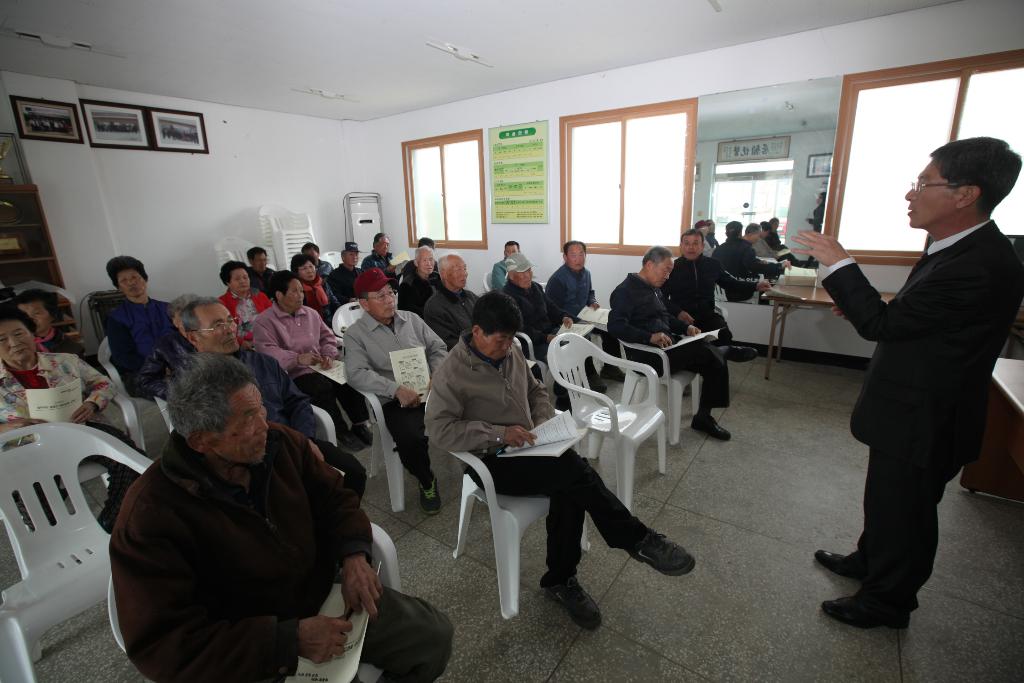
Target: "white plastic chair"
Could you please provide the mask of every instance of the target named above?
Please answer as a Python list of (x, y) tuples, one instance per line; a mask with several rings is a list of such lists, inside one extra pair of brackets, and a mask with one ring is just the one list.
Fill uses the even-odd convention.
[(486, 293), (492, 290), (491, 282), (491, 273), (486, 271), (483, 275), (483, 292)]
[[(35, 680), (32, 663), (41, 657), (40, 638), (46, 630), (103, 600), (110, 573), (108, 550), (109, 537), (93, 516), (79, 482), (79, 464), (88, 456), (101, 455), (143, 473), (151, 462), (112, 436), (85, 426), (62, 423), (33, 425), (8, 432), (2, 436), (5, 443), (32, 436), (33, 440), (0, 453), (0, 508), (22, 579), (3, 591), (0, 609), (0, 679), (6, 683)], [(20, 497), (34, 528), (29, 528), (15, 502), (15, 496)], [(44, 499), (55, 521), (51, 525), (43, 506)], [(66, 493), (66, 499), (58, 487), (58, 480)]]
[[(555, 381), (568, 390), (574, 419), (588, 428), (590, 457), (600, 452), (603, 439), (610, 436), (616, 443), (616, 494), (627, 509), (632, 510), (635, 462), (636, 451), (640, 443), (656, 433), (657, 437), (659, 473), (666, 474), (665, 414), (657, 405), (657, 375), (651, 367), (611, 356), (578, 334), (562, 333), (553, 340), (548, 351), (549, 364)], [(616, 403), (606, 395), (590, 389), (584, 363), (589, 359), (597, 359), (608, 365), (639, 373), (647, 380), (648, 391), (645, 399), (638, 404)]]
[(340, 251), (328, 251), (320, 254), (320, 259), (330, 264), (332, 268), (336, 268), (340, 266), (342, 258), (342, 255)]
[(363, 310), (359, 302), (343, 303), (334, 313), (332, 319), (332, 329), (335, 335), (342, 338), (346, 329), (363, 315)]
[(287, 268), (291, 256), (299, 252), (305, 242), (315, 242), (311, 220), (308, 214), (293, 212), (283, 207), (275, 205), (266, 205), (259, 208), (258, 217), (265, 247), (268, 247), (268, 252), (273, 252), (274, 260), (282, 268)]
[(553, 386), (553, 379), (546, 363), (536, 359), (533, 343), (529, 336), (523, 332), (517, 332), (513, 341), (514, 344), (519, 347), (529, 362), (538, 366), (541, 370), (542, 377), (545, 385), (550, 394)]
[(117, 403), (123, 414), (129, 434), (140, 450), (145, 450), (144, 434), (139, 414), (150, 401), (143, 398), (131, 397), (128, 393), (117, 369), (112, 361), (108, 338), (104, 337), (100, 343), (97, 352), (97, 358), (118, 394)]
[(214, 249), (217, 260), (217, 265), (219, 266), (229, 261), (239, 261), (243, 263), (247, 263), (247, 251), (251, 248), (256, 245), (249, 241), (239, 237), (233, 236), (227, 236), (217, 241), (214, 245)]
[[(658, 356), (662, 367), (659, 376), (659, 393), (658, 404), (665, 413), (668, 421), (668, 440), (671, 445), (678, 445), (680, 436), (680, 424), (682, 417), (682, 398), (683, 388), (687, 385), (691, 385), (692, 408), (695, 415), (699, 408), (700, 392), (700, 375), (690, 371), (681, 371), (675, 374), (671, 373), (668, 357), (665, 351), (655, 346), (626, 342), (620, 339), (620, 351), (624, 360), (628, 360), (626, 353), (627, 348), (646, 352)], [(629, 403), (641, 376), (632, 371), (625, 373), (622, 395), (622, 403)]]
[[(372, 540), (372, 556), (374, 560), (381, 562), (380, 574), (381, 584), (398, 592), (402, 590), (397, 553), (393, 540), (382, 528), (371, 522)], [(124, 640), (120, 628), (112, 577), (108, 582), (107, 600), (108, 604), (108, 616), (112, 632), (115, 640), (122, 652), (126, 651)], [(362, 663), (358, 671), (358, 679), (365, 683), (374, 683), (382, 675), (382, 671), (367, 663)]]

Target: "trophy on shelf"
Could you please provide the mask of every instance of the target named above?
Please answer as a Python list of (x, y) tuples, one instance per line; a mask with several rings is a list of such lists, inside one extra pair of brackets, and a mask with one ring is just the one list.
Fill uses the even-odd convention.
[(6, 174), (3, 168), (3, 162), (11, 147), (12, 142), (9, 138), (4, 140), (0, 140), (0, 183), (13, 183), (14, 181), (12, 177)]

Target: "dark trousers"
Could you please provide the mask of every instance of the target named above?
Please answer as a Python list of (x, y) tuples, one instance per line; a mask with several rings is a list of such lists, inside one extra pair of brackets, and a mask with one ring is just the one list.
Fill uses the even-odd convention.
[(595, 332), (599, 337), (601, 341), (601, 345), (604, 352), (617, 358), (621, 358), (620, 345), (617, 339), (612, 335), (606, 331), (595, 328)]
[(357, 391), (348, 385), (342, 385), (318, 373), (314, 372), (295, 378), (294, 382), (301, 391), (309, 396), (312, 404), (326, 411), (332, 419), (339, 433), (348, 431), (348, 427), (342, 415), (338, 405), (339, 402), (353, 424), (359, 423), (368, 419), (368, 412), (364, 397)]
[(855, 552), (849, 556), (852, 566), (863, 570), (866, 576), (856, 597), (869, 609), (893, 617), (904, 617), (919, 606), (915, 595), (931, 575), (938, 541), (937, 506), (941, 499), (946, 485), (960, 470), (960, 464), (921, 468), (906, 460), (885, 454), (871, 447), (864, 493), (864, 527)]
[(715, 310), (693, 314), (694, 320), (693, 324), (703, 332), (711, 331), (716, 329), (720, 330), (718, 336), (718, 340), (715, 344), (716, 346), (727, 345), (732, 342), (733, 337), (723, 317)]
[[(707, 343), (703, 339), (668, 351), (669, 364), (671, 373), (686, 371), (695, 372), (702, 377), (699, 411), (705, 414), (713, 408), (729, 406), (729, 385), (728, 368), (722, 350)], [(662, 371), (661, 359), (654, 354), (627, 348), (627, 358), (649, 365), (660, 375)]]
[(365, 490), (367, 479), (366, 470), (353, 454), (346, 452), (330, 442), (318, 439), (311, 439), (323, 454), (326, 463), (344, 473), (344, 486), (355, 492), (361, 499)]
[(428, 450), (428, 441), (425, 431), (424, 422), (425, 406), (421, 403), (418, 407), (402, 408), (398, 401), (390, 401), (382, 405), (386, 426), (395, 441), (400, 459), (403, 465), (419, 482), (422, 487), (429, 487), (433, 481), (434, 477), (430, 466)]
[[(580, 544), (585, 516), (588, 512), (598, 531), (610, 547), (631, 550), (641, 541), (647, 531), (645, 525), (632, 515), (606, 486), (594, 469), (571, 448), (558, 458), (532, 457), (509, 458), (489, 456), (482, 460), (491, 472), (497, 493), (516, 496), (543, 495), (550, 497), (550, 508), (547, 517), (547, 571), (541, 580), (541, 587), (561, 584), (576, 574), (576, 568), (581, 558)], [(475, 472), (468, 471), (476, 482)]]

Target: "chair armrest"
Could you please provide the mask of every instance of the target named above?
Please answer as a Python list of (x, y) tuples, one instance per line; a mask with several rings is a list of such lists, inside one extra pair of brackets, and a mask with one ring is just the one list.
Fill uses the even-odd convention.
[(154, 400), (159, 410), (169, 432), (173, 431), (174, 427), (170, 416), (167, 401), (159, 397), (154, 397)]
[(314, 415), (316, 427), (316, 434), (317, 438), (331, 443), (337, 447), (337, 437), (335, 424), (329, 414), (323, 409), (311, 404), (310, 406)]
[(659, 379), (653, 368), (645, 364), (613, 356), (600, 350), (597, 356), (603, 362), (620, 368), (626, 370), (630, 370), (642, 374), (648, 381), (648, 390), (647, 397), (639, 404), (646, 404), (657, 405), (658, 392), (657, 390)]
[(393, 540), (380, 526), (371, 522), (372, 542), (372, 552), (373, 558), (381, 562), (380, 576), (382, 584), (399, 592), (402, 590), (397, 553)]
[(521, 349), (524, 344), (526, 349), (522, 349), (526, 352), (526, 357), (532, 360), (536, 360), (535, 356), (533, 343), (529, 336), (522, 332), (516, 332), (515, 338), (520, 341)]
[(493, 477), (486, 466), (479, 457), (471, 453), (464, 451), (459, 452), (451, 451), (453, 455), (462, 461), (477, 473), (484, 488), (489, 505), (497, 505), (497, 495), (493, 481)]
[(659, 377), (668, 378), (671, 374), (668, 357), (664, 350), (659, 347), (648, 344), (638, 344), (619, 340), (624, 348), (630, 348), (660, 356), (662, 363), (662, 371)]

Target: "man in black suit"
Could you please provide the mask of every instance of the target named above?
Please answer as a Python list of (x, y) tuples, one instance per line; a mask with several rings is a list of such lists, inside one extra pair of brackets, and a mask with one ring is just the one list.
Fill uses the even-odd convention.
[(823, 267), (823, 284), (837, 304), (833, 311), (849, 320), (863, 338), (878, 342), (851, 420), (852, 435), (870, 447), (864, 498), (864, 527), (855, 552), (845, 556), (821, 550), (814, 554), (818, 562), (835, 573), (862, 581), (856, 595), (823, 602), (822, 608), (830, 617), (855, 626), (905, 628), (918, 603), (915, 595), (931, 574), (938, 539), (937, 508), (945, 487), (963, 465), (978, 458), (985, 422), (988, 389), (993, 367), (1024, 294), (1024, 269), (1009, 243), (989, 217), (994, 207), (1011, 191), (1021, 168), (1021, 159), (1004, 141), (988, 138), (956, 140), (937, 149), (907, 195), (910, 227), (925, 230), (933, 240), (894, 299), (887, 304), (834, 237), (808, 231), (795, 238)]

